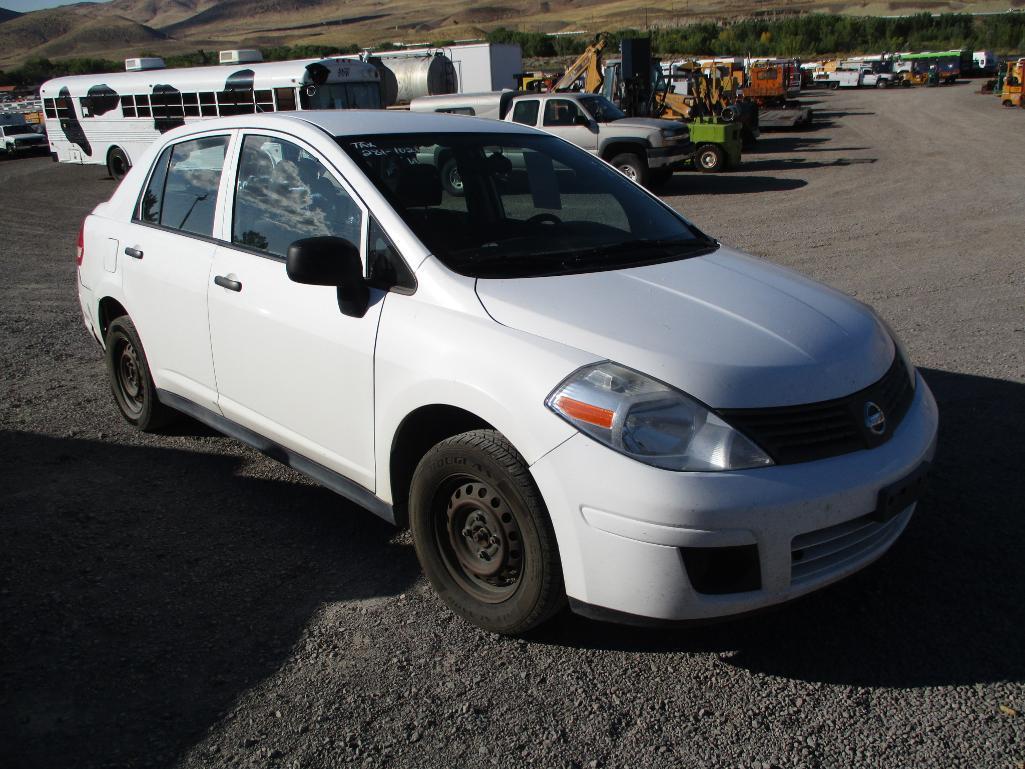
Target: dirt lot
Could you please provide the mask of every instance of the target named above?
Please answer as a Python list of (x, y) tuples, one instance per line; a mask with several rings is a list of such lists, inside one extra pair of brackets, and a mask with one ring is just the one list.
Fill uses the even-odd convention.
[(818, 95), (819, 129), (765, 137), (739, 173), (721, 176), (678, 175), (667, 190), (670, 202), (722, 240), (822, 279), (876, 306), (902, 336), (941, 404), (942, 432), (934, 483), (905, 534), (885, 558), (853, 579), (767, 616), (687, 631), (639, 631), (564, 617), (531, 640), (506, 640), (478, 631), (449, 614), (423, 583), (407, 537), (275, 463), (192, 423), (165, 434), (144, 436), (127, 429), (112, 404), (99, 351), (82, 327), (74, 287), (74, 239), (82, 216), (113, 189), (100, 168), (57, 166), (41, 158), (0, 162), (0, 367), (0, 764), (6, 767), (335, 766), (450, 767), (1021, 767), (1025, 757), (1025, 475), (1020, 468), (1025, 422), (1025, 173), (1021, 151), (1025, 111), (1005, 111), (966, 83), (946, 89)]

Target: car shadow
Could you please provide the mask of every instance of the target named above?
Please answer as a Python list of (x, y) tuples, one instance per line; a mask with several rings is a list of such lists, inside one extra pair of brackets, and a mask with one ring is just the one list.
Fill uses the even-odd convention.
[(404, 591), (420, 577), (412, 547), (399, 542), (393, 527), (320, 487), (302, 482), (292, 471), (274, 466), (271, 479), (252, 476), (246, 458), (199, 451), (122, 445), (9, 431), (0, 433), (0, 618), (0, 679), (3, 683), (0, 737), (6, 761), (21, 768), (93, 765), (114, 766), (169, 766), (220, 720), (242, 694), (275, 672), (293, 652), (312, 616), (334, 601), (350, 603), (339, 615), (339, 633), (346, 633), (347, 612)]
[(808, 137), (797, 135), (788, 136), (775, 135), (760, 137), (751, 149), (744, 149), (744, 155), (781, 152), (831, 151), (826, 148), (817, 148), (816, 145), (829, 142), (830, 138)]
[(705, 174), (698, 172), (677, 173), (655, 192), (661, 196), (674, 196), (720, 194), (742, 194), (786, 191), (798, 189), (807, 185), (807, 180), (743, 175), (744, 165), (740, 171), (720, 174)]
[(776, 171), (799, 170), (818, 168), (877, 163), (877, 158), (849, 158), (843, 157), (828, 161), (811, 161), (800, 159), (742, 160), (741, 170), (750, 172), (763, 171)]
[(1025, 584), (1025, 518), (1022, 514), (1025, 476), (1020, 469), (1021, 437), (1025, 432), (1025, 384), (945, 371), (921, 371), (938, 401), (941, 421), (940, 438), (930, 486), (905, 533), (881, 560), (853, 577), (777, 610), (741, 620), (690, 628), (640, 629), (595, 622), (567, 614), (542, 632), (537, 642), (577, 647), (645, 652), (717, 653), (722, 663), (757, 673), (807, 681), (858, 686), (916, 687), (965, 685), (997, 681), (1025, 682), (1025, 657), (1021, 651), (1025, 612), (1021, 586)]

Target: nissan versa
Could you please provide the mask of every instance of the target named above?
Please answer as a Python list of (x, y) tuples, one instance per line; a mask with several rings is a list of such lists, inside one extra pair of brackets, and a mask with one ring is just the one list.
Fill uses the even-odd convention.
[[(390, 521), (409, 526), (423, 571), (449, 608), (473, 623), (499, 633), (523, 633), (568, 606), (580, 614), (629, 622), (712, 618), (753, 610), (803, 595), (857, 571), (886, 551), (910, 520), (934, 451), (938, 417), (934, 398), (888, 328), (870, 308), (833, 289), (721, 245), (615, 169), (563, 140), (528, 127), (461, 116), (332, 110), (203, 120), (167, 132), (134, 166), (112, 196), (85, 220), (78, 244), (79, 293), (86, 326), (104, 348), (114, 398), (126, 420), (143, 430), (155, 430), (181, 411), (270, 454)], [(437, 169), (454, 158), (464, 187), (456, 197), (445, 190)]]

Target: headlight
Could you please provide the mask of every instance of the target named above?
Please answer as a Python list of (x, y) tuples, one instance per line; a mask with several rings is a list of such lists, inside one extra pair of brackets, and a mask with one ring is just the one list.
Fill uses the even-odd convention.
[(672, 387), (615, 363), (604, 362), (579, 369), (554, 390), (545, 402), (547, 406), (579, 430), (620, 453), (655, 467), (678, 471), (717, 471), (750, 468), (771, 465), (773, 461), (752, 442), (698, 402)]
[(870, 308), (875, 317), (883, 327), (890, 337), (896, 350), (896, 354), (900, 357), (908, 374), (912, 390), (916, 388), (916, 369), (912, 363), (902, 342), (887, 321), (880, 316), (874, 309)]

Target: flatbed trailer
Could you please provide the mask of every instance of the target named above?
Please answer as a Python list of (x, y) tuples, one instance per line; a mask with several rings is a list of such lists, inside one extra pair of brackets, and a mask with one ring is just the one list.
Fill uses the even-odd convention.
[(814, 117), (813, 108), (805, 107), (798, 101), (787, 102), (786, 108), (763, 108), (758, 112), (759, 128), (763, 130), (804, 128), (812, 124)]

